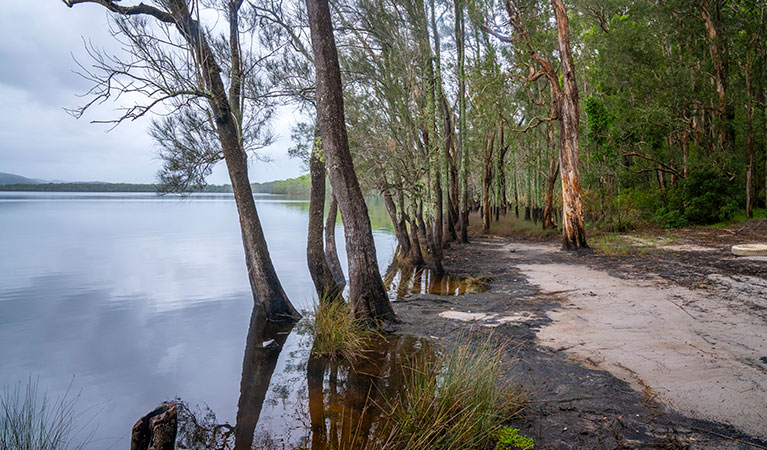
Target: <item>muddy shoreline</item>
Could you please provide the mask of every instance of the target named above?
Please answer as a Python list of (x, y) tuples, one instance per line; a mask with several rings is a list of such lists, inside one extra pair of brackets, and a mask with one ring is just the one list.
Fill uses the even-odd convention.
[[(413, 295), (394, 303), (401, 322), (397, 333), (411, 334), (440, 342), (449, 346), (471, 339), (479, 341), (490, 335), (499, 342), (507, 342), (507, 378), (527, 392), (528, 404), (524, 416), (512, 421), (524, 434), (535, 439), (536, 448), (553, 449), (676, 448), (713, 449), (767, 448), (766, 429), (753, 429), (754, 417), (764, 417), (767, 406), (761, 411), (741, 411), (745, 418), (735, 426), (670, 407), (666, 392), (644, 382), (642, 377), (626, 378), (633, 371), (630, 363), (623, 374), (614, 369), (622, 361), (611, 361), (613, 354), (589, 356), (590, 347), (585, 345), (578, 350), (541, 341), (538, 335), (579, 314), (575, 289), (545, 290), (533, 283), (521, 268), (558, 264), (583, 268), (632, 283), (648, 285), (661, 282), (677, 289), (715, 291), (713, 298), (729, 299), (728, 292), (736, 289), (741, 302), (728, 301), (727, 306), (754, 319), (754, 327), (767, 331), (767, 308), (759, 301), (766, 292), (760, 283), (767, 278), (767, 258), (737, 259), (724, 252), (730, 245), (766, 235), (767, 221), (755, 221), (724, 230), (681, 230), (672, 245), (650, 247), (637, 255), (611, 257), (592, 252), (573, 254), (556, 251), (557, 241), (529, 239), (523, 236), (505, 237), (473, 237), (470, 245), (453, 244), (446, 252), (445, 267), (451, 274), (492, 278), (488, 292), (449, 297), (433, 295)], [(767, 349), (755, 358), (753, 381), (763, 381), (760, 374), (767, 373)], [(708, 312), (692, 304), (681, 304), (695, 315)], [(745, 282), (736, 286), (724, 282), (716, 276)]]

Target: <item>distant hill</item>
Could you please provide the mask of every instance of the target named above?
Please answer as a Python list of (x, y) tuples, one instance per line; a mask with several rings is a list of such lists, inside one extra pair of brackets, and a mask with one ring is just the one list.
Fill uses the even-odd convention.
[(21, 176), (16, 174), (4, 173), (0, 172), (0, 185), (19, 184), (37, 184), (46, 183), (46, 181), (37, 179), (32, 179)]

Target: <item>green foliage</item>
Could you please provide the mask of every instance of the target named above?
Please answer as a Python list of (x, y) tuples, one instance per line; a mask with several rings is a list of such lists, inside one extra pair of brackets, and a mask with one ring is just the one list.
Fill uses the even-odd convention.
[(735, 184), (724, 175), (711, 168), (692, 172), (689, 177), (680, 181), (669, 189), (664, 197), (664, 205), (657, 211), (656, 220), (662, 225), (669, 228), (676, 228), (691, 225), (705, 225), (727, 220), (735, 214), (739, 208), (739, 196), (735, 189)]
[[(608, 156), (604, 152), (610, 147), (606, 147), (608, 136), (610, 122), (611, 120), (610, 115), (603, 100), (595, 96), (590, 96), (585, 103), (585, 111), (587, 115), (588, 125), (588, 130), (586, 134), (590, 145), (592, 145), (595, 151), (591, 154), (593, 159), (602, 160)], [(614, 151), (609, 155), (615, 157)]]
[(519, 430), (510, 426), (502, 427), (496, 434), (496, 438), (499, 440), (494, 450), (500, 450), (523, 449), (523, 450), (534, 449), (534, 443), (533, 439), (519, 434)]

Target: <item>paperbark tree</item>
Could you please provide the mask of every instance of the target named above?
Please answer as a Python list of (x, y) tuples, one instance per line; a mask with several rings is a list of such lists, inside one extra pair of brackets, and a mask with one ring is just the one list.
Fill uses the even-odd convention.
[(547, 80), (556, 106), (556, 115), (548, 118), (536, 118), (525, 128), (529, 129), (551, 120), (558, 120), (560, 124), (560, 147), (559, 154), (563, 209), (562, 221), (564, 250), (576, 250), (588, 247), (585, 235), (585, 224), (583, 212), (578, 140), (579, 118), (578, 90), (569, 35), (569, 24), (566, 10), (562, 0), (551, 0), (556, 22), (557, 46), (560, 59), (561, 83), (557, 72), (552, 63), (539, 53), (529, 36), (526, 26), (520, 15), (520, 10), (512, 0), (506, 0), (505, 5), (512, 26), (516, 32), (514, 37), (505, 36), (488, 27), (484, 29), (504, 42), (519, 44), (522, 49), (533, 61), (534, 65), (528, 64), (531, 73), (524, 79), (530, 83), (543, 77)]
[(332, 187), (338, 201), (344, 223), (347, 254), (349, 266), (350, 302), (352, 314), (358, 318), (389, 322), (397, 321), (389, 300), (379, 270), (370, 222), (363, 196), (355, 171), (349, 147), (345, 121), (340, 69), (328, 2), (327, 0), (306, 0), (316, 72), (318, 121)]
[[(258, 81), (252, 78), (258, 56), (243, 54), (240, 47), (240, 17), (243, 0), (222, 1), (215, 4), (228, 20), (230, 33), (227, 39), (216, 40), (191, 12), (186, 0), (166, 0), (155, 6), (139, 3), (131, 6), (112, 0), (63, 0), (68, 7), (88, 3), (98, 4), (110, 11), (131, 58), (128, 62), (89, 48), (96, 69), (83, 69), (83, 75), (95, 84), (89, 93), (94, 97), (85, 105), (72, 112), (79, 117), (93, 104), (127, 92), (145, 101), (126, 109), (120, 117), (110, 122), (119, 123), (124, 120), (138, 118), (162, 106), (164, 119), (154, 122), (151, 133), (161, 146), (166, 163), (161, 179), (169, 188), (185, 190), (195, 185), (201, 185), (214, 164), (223, 159), (228, 169), (239, 217), (249, 279), (255, 302), (263, 305), (268, 321), (295, 321), (300, 317), (283, 290), (272, 263), (257, 212), (248, 177), (248, 149), (270, 140), (262, 135), (270, 114), (262, 115), (265, 101)], [(222, 76), (227, 69), (229, 77), (229, 89), (225, 85)]]
[(557, 26), (557, 35), (563, 83), (563, 89), (558, 98), (558, 115), (560, 123), (560, 162), (562, 186), (563, 214), (562, 218), (563, 238), (563, 249), (570, 250), (575, 250), (588, 247), (586, 240), (582, 200), (579, 154), (579, 143), (578, 139), (579, 123), (579, 98), (569, 34), (569, 24), (566, 10), (562, 0), (552, 0)]

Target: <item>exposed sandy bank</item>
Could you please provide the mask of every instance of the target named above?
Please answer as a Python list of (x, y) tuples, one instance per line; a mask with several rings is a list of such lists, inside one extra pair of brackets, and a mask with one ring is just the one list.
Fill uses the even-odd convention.
[[(671, 285), (659, 278), (625, 280), (582, 265), (560, 264), (528, 264), (518, 266), (530, 282), (539, 286), (542, 291), (558, 292), (562, 306), (548, 313), (553, 322), (538, 332), (537, 338), (542, 345), (560, 350), (597, 367), (607, 370), (670, 407), (697, 418), (722, 422), (761, 438), (767, 437), (767, 322), (763, 309), (767, 306), (767, 285), (763, 279), (739, 278), (723, 275), (709, 277), (717, 285), (706, 292)], [(557, 252), (556, 245), (512, 243), (507, 248), (519, 257)]]

